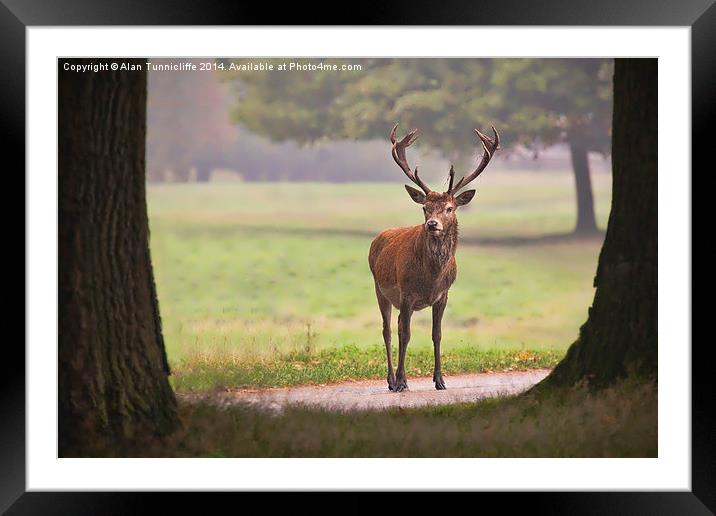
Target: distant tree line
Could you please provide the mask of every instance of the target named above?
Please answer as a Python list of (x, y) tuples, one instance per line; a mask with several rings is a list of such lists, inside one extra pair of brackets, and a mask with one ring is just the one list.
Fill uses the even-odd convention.
[(264, 135), (254, 134), (231, 119), (231, 102), (235, 99), (229, 93), (228, 84), (220, 82), (217, 73), (184, 71), (180, 72), (149, 72), (148, 77), (147, 127), (147, 177), (149, 182), (165, 182), (208, 181), (214, 169), (225, 169), (238, 172), (245, 181), (357, 181), (384, 180), (395, 176), (388, 150), (381, 147), (381, 142), (361, 142), (356, 149), (356, 142), (317, 142), (309, 148), (293, 141), (275, 142)]
[(516, 150), (536, 156), (556, 143), (568, 146), (574, 173), (578, 210), (576, 228), (579, 233), (596, 231), (588, 156), (591, 151), (607, 156), (610, 152), (613, 61), (605, 59), (331, 59), (337, 63), (361, 64), (361, 71), (317, 72), (313, 71), (269, 72), (246, 71), (153, 73), (149, 75), (148, 131), (147, 154), (150, 181), (189, 180), (208, 181), (211, 170), (219, 168), (238, 170), (246, 180), (372, 180), (390, 178), (392, 165), (383, 152), (357, 152), (355, 147), (340, 148), (328, 142), (385, 142), (390, 128), (398, 121), (404, 131), (415, 126), (422, 134), (416, 148), (453, 163), (460, 174), (470, 170), (480, 153), (472, 128), (477, 127), (486, 132), (493, 123), (502, 135), (503, 155), (519, 159)]

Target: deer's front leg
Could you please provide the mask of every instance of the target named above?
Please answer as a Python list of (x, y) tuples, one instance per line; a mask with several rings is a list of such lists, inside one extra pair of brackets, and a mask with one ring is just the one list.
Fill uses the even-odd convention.
[(446, 292), (436, 304), (432, 308), (432, 338), (434, 346), (434, 372), (433, 379), (436, 390), (444, 390), (446, 387), (441, 372), (440, 355), (441, 333), (441, 322), (446, 305), (448, 296)]
[(399, 359), (396, 374), (396, 391), (400, 392), (408, 389), (407, 381), (405, 371), (405, 360), (408, 343), (410, 339), (410, 324), (412, 313), (412, 307), (408, 302), (402, 302), (400, 312), (398, 319), (399, 341)]

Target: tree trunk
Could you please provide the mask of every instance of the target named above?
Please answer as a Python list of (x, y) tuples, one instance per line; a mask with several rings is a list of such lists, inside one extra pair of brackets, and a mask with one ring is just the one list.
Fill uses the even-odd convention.
[(211, 168), (207, 166), (201, 165), (197, 165), (197, 173), (196, 178), (197, 182), (205, 183), (209, 182), (211, 173)]
[(188, 182), (191, 174), (191, 167), (187, 165), (175, 165), (172, 170), (173, 182), (178, 183), (184, 183)]
[(598, 229), (596, 224), (588, 158), (588, 154), (586, 145), (579, 141), (579, 137), (575, 137), (570, 140), (570, 147), (571, 159), (575, 178), (577, 211), (577, 223), (574, 231), (578, 234), (583, 234), (596, 233)]
[(587, 376), (592, 384), (606, 385), (618, 378), (631, 375), (655, 378), (657, 371), (657, 61), (653, 59), (616, 59), (614, 78), (614, 100), (612, 148), (613, 182), (612, 209), (595, 279), (596, 293), (587, 321), (580, 329), (580, 336), (546, 381), (555, 384), (572, 384)]
[[(118, 71), (80, 72), (64, 71), (61, 60), (59, 68), (59, 269), (59, 386), (59, 449), (61, 457), (91, 448), (113, 447), (167, 433), (177, 426), (176, 400), (168, 381), (169, 369), (165, 352), (148, 244), (148, 224), (145, 187), (146, 71)], [(74, 63), (111, 62), (94, 60), (73, 60)], [(142, 65), (144, 60), (122, 60)]]

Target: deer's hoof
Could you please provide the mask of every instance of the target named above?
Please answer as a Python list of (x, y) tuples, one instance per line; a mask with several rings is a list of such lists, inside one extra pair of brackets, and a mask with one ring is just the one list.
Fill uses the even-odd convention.
[(388, 376), (387, 380), (389, 391), (395, 391), (396, 389), (397, 384), (396, 380), (394, 376)]
[(446, 388), (442, 375), (438, 375), (433, 377), (433, 382), (434, 380), (436, 390), (445, 390)]
[(395, 391), (396, 392), (401, 392), (409, 390), (408, 387), (407, 381), (404, 379), (396, 381)]

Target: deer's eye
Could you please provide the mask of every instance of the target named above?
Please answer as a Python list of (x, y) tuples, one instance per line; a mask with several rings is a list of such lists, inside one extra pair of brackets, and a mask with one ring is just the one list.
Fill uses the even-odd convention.
[(453, 208), (451, 207), (449, 207), (446, 209), (447, 213), (451, 213), (453, 210)]

